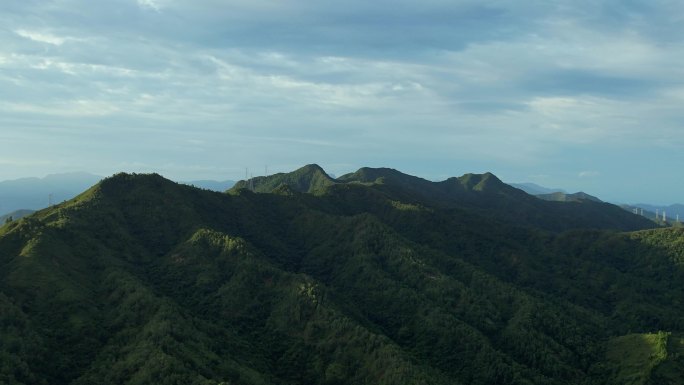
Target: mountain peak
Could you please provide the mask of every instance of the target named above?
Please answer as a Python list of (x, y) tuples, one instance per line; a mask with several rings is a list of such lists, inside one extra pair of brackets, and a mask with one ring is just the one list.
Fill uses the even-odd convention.
[(158, 184), (166, 182), (169, 183), (173, 183), (173, 182), (156, 173), (145, 174), (120, 172), (104, 179), (96, 185), (102, 188), (107, 188), (123, 186), (134, 184)]
[(395, 169), (382, 167), (380, 168), (363, 167), (355, 172), (343, 175), (338, 180), (346, 182), (351, 182), (370, 183), (386, 181), (405, 182), (430, 182), (425, 179), (403, 173)]
[(178, 184), (156, 173), (142, 174), (121, 172), (105, 178), (75, 198), (77, 200), (82, 200), (101, 195), (108, 197), (119, 198), (143, 191), (147, 191), (150, 193), (160, 193), (167, 192)]
[(500, 179), (490, 172), (487, 172), (483, 174), (475, 174), (471, 173), (465, 174), (457, 179), (466, 190), (476, 191), (489, 192), (503, 188), (506, 186)]
[(317, 164), (313, 163), (312, 164), (308, 164), (294, 171), (295, 172), (320, 172), (325, 173), (327, 174), (322, 167)]
[(323, 191), (328, 187), (337, 182), (327, 174), (322, 167), (316, 164), (309, 164), (294, 171), (287, 173), (279, 173), (267, 176), (263, 176), (255, 177), (237, 182), (228, 192), (236, 192), (241, 189), (248, 189), (262, 193), (271, 193), (282, 185), (287, 185), (292, 191), (308, 193), (319, 193)]

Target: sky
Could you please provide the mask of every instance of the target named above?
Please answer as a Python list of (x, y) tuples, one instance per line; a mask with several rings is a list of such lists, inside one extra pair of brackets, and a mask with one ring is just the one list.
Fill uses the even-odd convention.
[(118, 172), (157, 172), (174, 180), (241, 179), (246, 175), (289, 171), (313, 162), (338, 176), (364, 166), (393, 168), (431, 180), (489, 171), (508, 182), (532, 182), (549, 187), (586, 192), (614, 202), (684, 203), (684, 2), (671, 0), (521, 0), (511, 1), (493, 0), (344, 0), (3, 0), (0, 4), (0, 180), (76, 171), (108, 175)]

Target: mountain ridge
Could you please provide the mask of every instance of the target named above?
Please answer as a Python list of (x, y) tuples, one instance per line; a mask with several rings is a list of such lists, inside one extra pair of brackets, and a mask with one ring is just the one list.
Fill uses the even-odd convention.
[[(85, 384), (151, 383), (324, 384), (345, 383), (414, 384), (600, 384), (612, 374), (602, 367), (604, 343), (617, 336), (658, 330), (677, 331), (684, 328), (684, 318), (672, 300), (684, 296), (681, 246), (684, 233), (677, 229), (649, 229), (632, 233), (583, 229), (559, 232), (491, 218), (482, 205), (501, 199), (511, 203), (507, 186), (500, 190), (493, 176), (458, 178), (437, 186), (407, 178), (413, 185), (387, 178), (381, 183), (334, 183), (306, 194), (280, 183), (273, 193), (255, 193), (243, 188), (224, 194), (175, 183), (159, 175), (119, 174), (105, 179), (73, 199), (0, 227), (0, 357), (18, 372), (0, 367), (0, 381), (24, 383)], [(575, 210), (583, 204), (546, 202), (516, 192), (514, 196), (544, 207), (568, 206)], [(473, 201), (452, 200), (444, 191), (459, 191)], [(602, 205), (588, 204), (590, 208), (614, 215)], [(538, 215), (556, 219), (552, 212), (538, 211)], [(415, 187), (432, 186), (427, 192)]]
[[(584, 227), (595, 228), (612, 228), (622, 230), (635, 230), (657, 226), (651, 221), (625, 212), (617, 206), (602, 202), (596, 198), (583, 193), (571, 194), (567, 200), (548, 202), (528, 194), (503, 182), (492, 173), (476, 174), (469, 173), (459, 177), (452, 177), (440, 182), (434, 182), (389, 168), (373, 168), (365, 167), (332, 180), (319, 165), (308, 165), (290, 173), (282, 173), (267, 177), (252, 178), (251, 182), (239, 181), (230, 191), (234, 193), (251, 185), (254, 191), (262, 193), (271, 192), (282, 184), (288, 184), (293, 191), (324, 195), (332, 189), (345, 184), (365, 184), (400, 201), (446, 208), (460, 208), (475, 209), (482, 215), (511, 223), (518, 223), (558, 231)], [(549, 220), (544, 212), (556, 216), (558, 220)]]

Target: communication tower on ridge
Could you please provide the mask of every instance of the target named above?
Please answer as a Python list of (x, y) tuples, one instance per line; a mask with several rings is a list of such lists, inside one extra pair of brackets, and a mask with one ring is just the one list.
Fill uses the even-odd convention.
[(247, 168), (245, 168), (245, 184), (247, 189), (251, 191), (255, 190), (254, 189), (254, 187), (252, 179), (253, 174), (249, 173), (249, 169)]

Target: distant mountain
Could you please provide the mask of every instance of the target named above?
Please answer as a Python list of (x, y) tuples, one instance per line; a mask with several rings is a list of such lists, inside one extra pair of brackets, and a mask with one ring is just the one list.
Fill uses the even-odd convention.
[(661, 219), (664, 211), (668, 220), (675, 220), (676, 216), (679, 214), (680, 220), (684, 221), (684, 204), (675, 204), (667, 206), (663, 206), (646, 204), (634, 204), (628, 206), (636, 207), (655, 214), (656, 210), (659, 214)]
[[(603, 202), (598, 198), (582, 192), (570, 194), (564, 190), (560, 189), (547, 188), (533, 183), (509, 183), (509, 185), (522, 190), (529, 194), (548, 201), (569, 202), (576, 202), (584, 200), (589, 200), (597, 202)], [(680, 221), (684, 222), (684, 204), (673, 204), (668, 206), (639, 203), (637, 204), (624, 204), (618, 205), (627, 211), (641, 215), (646, 218), (656, 221), (656, 212), (659, 214), (657, 220), (662, 221), (663, 212), (665, 212), (667, 221), (671, 223), (675, 223), (678, 214), (680, 218)]]
[(47, 207), (51, 199), (53, 204), (68, 200), (74, 197), (86, 189), (98, 182), (103, 177), (96, 175), (81, 172), (77, 173), (52, 174), (42, 178), (25, 178), (13, 180), (8, 180), (0, 182), (0, 214), (3, 214), (22, 209), (38, 210)]
[(645, 204), (639, 204), (635, 205), (623, 204), (620, 207), (629, 212), (642, 216), (662, 225), (669, 226), (682, 226), (682, 222), (684, 222), (684, 205), (679, 204), (675, 204), (667, 206), (661, 206)]
[(220, 192), (224, 192), (228, 190), (234, 186), (236, 182), (231, 180), (218, 181), (216, 180), (194, 180), (196, 181), (178, 182), (180, 183), (200, 188)]
[(36, 211), (32, 210), (17, 210), (10, 213), (3, 215), (0, 216), (0, 225), (4, 224), (7, 219), (11, 218), (14, 220), (16, 220), (32, 214)]
[(77, 197), (0, 227), (0, 384), (161, 384), (328, 385), (337, 384), (532, 385), (681, 384), (684, 371), (684, 310), (684, 228), (655, 228), (654, 223), (609, 204), (591, 201), (549, 203), (507, 185), (492, 174), (469, 174), (434, 183), (387, 168), (368, 168), (334, 179), (314, 164), (292, 172), (246, 182), (224, 194), (175, 183), (159, 175), (119, 174), (102, 180)]
[(598, 198), (590, 195), (583, 192), (580, 192), (569, 194), (561, 192), (554, 192), (556, 193), (544, 194), (540, 194), (534, 195), (541, 199), (549, 201), (566, 202), (579, 202), (584, 201), (603, 202)]
[(522, 190), (531, 195), (551, 194), (557, 192), (566, 193), (566, 191), (562, 189), (557, 189), (544, 187), (534, 183), (509, 183), (509, 185)]

